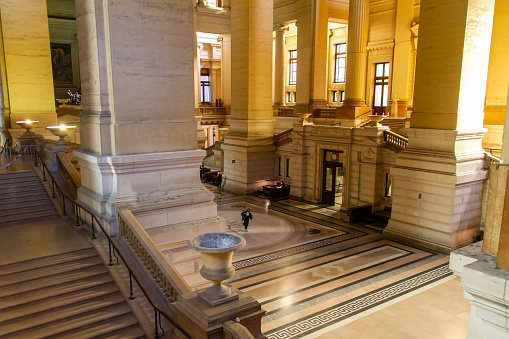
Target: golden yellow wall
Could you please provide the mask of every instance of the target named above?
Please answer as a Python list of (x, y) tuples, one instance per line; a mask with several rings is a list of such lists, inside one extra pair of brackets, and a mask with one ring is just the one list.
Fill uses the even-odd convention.
[(1, 18), (4, 48), (7, 83), (9, 94), (9, 100), (11, 111), (11, 127), (17, 127), (15, 121), (27, 119), (40, 121), (39, 127), (43, 127), (56, 124), (57, 118), (55, 111), (55, 105), (49, 35), (46, 0), (0, 0)]

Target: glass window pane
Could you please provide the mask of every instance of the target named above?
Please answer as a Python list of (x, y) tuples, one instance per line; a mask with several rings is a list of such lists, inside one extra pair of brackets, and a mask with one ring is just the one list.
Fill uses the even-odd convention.
[(389, 63), (385, 63), (384, 66), (385, 64), (384, 75), (385, 77), (389, 77)]
[(341, 43), (343, 44), (339, 44), (339, 52), (342, 53), (346, 53), (346, 43)]
[(374, 101), (373, 106), (377, 106), (377, 107), (381, 106), (382, 87), (381, 85), (377, 85), (375, 86), (375, 90)]
[(376, 77), (382, 77), (384, 73), (383, 64), (376, 64)]
[(384, 85), (383, 88), (383, 95), (382, 106), (386, 107), (388, 103), (388, 85)]
[(333, 189), (333, 178), (332, 174), (333, 170), (332, 168), (326, 168), (325, 181), (325, 190), (328, 191), (332, 191)]

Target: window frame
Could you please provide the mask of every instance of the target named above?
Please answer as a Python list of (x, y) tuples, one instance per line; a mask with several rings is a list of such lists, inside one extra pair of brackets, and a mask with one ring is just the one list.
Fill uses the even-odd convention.
[(296, 84), (297, 70), (297, 51), (296, 49), (294, 50), (289, 50), (288, 53), (288, 85), (291, 86), (295, 86)]
[[(372, 103), (373, 114), (380, 115), (386, 113), (388, 105), (389, 95), (390, 90), (389, 86), (390, 70), (390, 62), (383, 62), (379, 63), (374, 63), (375, 68), (373, 92), (373, 105)], [(380, 105), (377, 105), (376, 99), (377, 87), (381, 87), (380, 98)], [(377, 76), (377, 69), (378, 65), (382, 65), (382, 76)], [(383, 107), (384, 100), (384, 96), (386, 96), (387, 105)], [(387, 76), (385, 74), (387, 70)]]
[[(339, 43), (334, 45), (335, 46), (334, 61), (334, 75), (333, 82), (336, 83), (345, 83), (346, 81), (346, 43)], [(341, 66), (337, 63), (341, 60), (344, 60), (344, 67), (339, 67)], [(341, 51), (341, 47), (343, 47), (344, 45), (344, 52)], [(342, 75), (342, 77), (340, 77), (340, 72)]]

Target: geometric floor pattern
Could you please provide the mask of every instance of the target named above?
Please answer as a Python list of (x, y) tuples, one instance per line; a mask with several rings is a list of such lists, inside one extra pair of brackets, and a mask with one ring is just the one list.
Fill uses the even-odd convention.
[[(271, 202), (262, 198), (221, 193), (211, 189), (215, 193), (218, 206), (218, 215), (228, 220), (229, 232), (240, 234), (246, 239), (247, 246), (234, 254), (235, 275), (226, 282), (258, 300), (267, 313), (262, 320), (262, 331), (270, 339), (295, 338), (342, 338), (342, 327), (386, 307), (394, 307), (394, 303), (427, 291), (454, 278), (448, 267), (449, 256), (386, 238), (379, 231), (347, 222), (343, 214), (328, 208), (289, 200)], [(461, 326), (454, 333), (466, 333), (465, 313), (468, 313), (468, 301), (459, 300)], [(246, 232), (242, 226), (240, 213), (248, 207), (254, 216)], [(440, 337), (423, 331), (419, 336), (412, 333), (397, 337)], [(371, 335), (365, 337), (390, 338), (394, 336)], [(454, 338), (448, 334), (442, 338)], [(360, 334), (355, 339), (364, 337)], [(350, 331), (356, 330), (346, 327)]]

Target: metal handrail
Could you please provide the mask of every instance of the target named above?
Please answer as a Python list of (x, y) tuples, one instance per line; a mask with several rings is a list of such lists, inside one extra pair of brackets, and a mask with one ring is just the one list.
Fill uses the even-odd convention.
[[(113, 246), (113, 256), (115, 256), (115, 251), (117, 252), (129, 272), (130, 277), (133, 276), (139, 287), (155, 311), (155, 337), (159, 339), (158, 332), (158, 317), (156, 313), (163, 314), (168, 321), (187, 337), (190, 338), (188, 333), (164, 311), (157, 307), (155, 301), (153, 301), (132, 268), (128, 264), (125, 257), (116, 245), (99, 220), (90, 210), (67, 195), (63, 191), (55, 180), (54, 176), (48, 168), (37, 149), (36, 151), (36, 160), (33, 166), (38, 167), (39, 163), (42, 165), (43, 181), (47, 181), (45, 171), (50, 175), (52, 182), (52, 198), (56, 198), (55, 191), (55, 185), (62, 198), (63, 211), (62, 215), (66, 216), (65, 199), (69, 200), (75, 207), (76, 221), (76, 226), (81, 226), (79, 220), (84, 221), (81, 217), (81, 209), (91, 215), (91, 225), (92, 239), (96, 239), (94, 225), (94, 220), (99, 228), (102, 230), (108, 241), (109, 261), (109, 265), (113, 266), (112, 251)], [(130, 278), (130, 286), (132, 291), (132, 283)]]
[[(6, 150), (9, 150), (9, 152), (6, 151), (5, 154), (8, 158), (12, 159), (12, 155), (18, 153), (18, 155), (12, 160), (7, 164), (4, 166), (0, 167), (0, 169), (4, 169), (12, 165), (21, 157), (25, 155), (35, 154), (36, 149), (36, 145), (28, 145), (24, 146), (8, 146), (2, 147), (2, 151), (0, 151), (0, 154)], [(27, 162), (19, 164), (20, 163), (17, 164), (22, 165), (31, 164), (34, 160), (32, 156), (30, 156)], [(35, 152), (33, 153), (27, 152), (27, 150), (32, 150)], [(16, 148), (19, 148), (20, 152), (17, 152)]]

